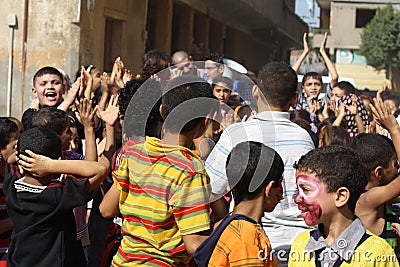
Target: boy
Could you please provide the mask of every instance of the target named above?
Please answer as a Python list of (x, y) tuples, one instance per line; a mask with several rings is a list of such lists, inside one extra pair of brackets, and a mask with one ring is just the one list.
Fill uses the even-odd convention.
[[(299, 95), (296, 107), (298, 109), (305, 109), (311, 113), (314, 113), (323, 106), (324, 102), (323, 100), (318, 98), (319, 95), (323, 88), (323, 84), (322, 77), (319, 73), (315, 72), (308, 72), (303, 76), (302, 83), (302, 91)], [(330, 59), (326, 52), (326, 46), (328, 35), (328, 33), (326, 32), (322, 41), (319, 51), (324, 61), (331, 76), (331, 81), (328, 86), (326, 95), (325, 99), (329, 101), (330, 96), (330, 92), (333, 86), (338, 82), (339, 76), (336, 70), (334, 65)], [(309, 49), (307, 41), (307, 33), (304, 33), (303, 40), (304, 47), (302, 55), (298, 59), (293, 66), (293, 69), (297, 72), (305, 58), (308, 56), (310, 50)]]
[[(7, 176), (4, 188), (8, 213), (14, 225), (8, 256), (8, 266), (26, 267), (31, 266), (79, 266), (77, 253), (80, 249), (76, 240), (76, 229), (73, 212), (73, 208), (84, 204), (91, 199), (91, 194), (100, 184), (107, 174), (107, 162), (91, 162), (87, 161), (59, 160), (63, 154), (60, 140), (57, 134), (52, 130), (43, 128), (33, 128), (21, 134), (18, 143), (19, 164), (24, 170), (25, 176), (20, 178), (16, 175)], [(44, 167), (39, 171), (32, 171), (34, 159), (36, 164), (40, 164)], [(88, 178), (89, 179), (78, 179), (71, 175)], [(65, 179), (61, 173), (70, 173)], [(37, 162), (38, 158), (42, 161)]]
[(64, 102), (63, 101), (64, 88), (63, 81), (63, 77), (61, 73), (55, 68), (47, 66), (38, 70), (35, 74), (33, 78), (33, 82), (32, 93), (34, 97), (38, 99), (39, 106), (35, 108), (30, 108), (24, 111), (22, 118), (22, 123), (25, 129), (29, 129), (30, 127), (31, 119), (36, 110), (45, 107), (56, 107), (62, 110), (67, 111), (69, 107), (75, 99), (76, 94), (76, 90), (71, 90), (71, 93), (66, 98)]
[(12, 121), (8, 118), (4, 117), (0, 117), (0, 227), (0, 260), (2, 260), (7, 251), (10, 242), (10, 238), (13, 226), (7, 212), (5, 200), (5, 196), (3, 191), (5, 171), (7, 162), (12, 161), (12, 158), (15, 158), (15, 144), (16, 144), (20, 134), (17, 124)]
[(367, 174), (360, 161), (351, 149), (339, 146), (329, 146), (316, 149), (301, 157), (295, 166), (298, 191), (295, 201), (307, 226), (317, 226), (317, 230), (307, 231), (299, 234), (293, 243), (289, 257), (289, 266), (399, 266), (393, 250), (384, 240), (369, 232), (354, 214), (356, 204), (368, 181)]
[[(123, 237), (120, 247), (112, 262), (112, 266), (137, 266), (141, 265), (152, 266), (186, 266), (195, 250), (205, 238), (210, 227), (208, 197), (208, 178), (200, 159), (190, 148), (194, 139), (202, 135), (210, 121), (208, 117), (218, 109), (219, 104), (213, 95), (210, 85), (200, 78), (189, 75), (184, 75), (167, 82), (162, 99), (161, 114), (165, 120), (162, 139), (147, 136), (144, 142), (128, 142), (113, 185), (105, 196), (100, 206), (100, 211), (104, 217), (113, 217), (120, 211), (123, 217), (122, 233)], [(192, 109), (195, 104), (197, 109)]]
[(223, 220), (206, 241), (204, 241), (195, 254), (195, 260), (199, 267), (206, 266), (277, 266), (276, 258), (271, 254), (271, 246), (267, 237), (260, 225), (264, 212), (271, 212), (283, 197), (282, 176), (284, 169), (283, 161), (277, 152), (271, 148), (257, 142), (249, 142), (248, 141), (239, 144), (233, 148), (228, 157), (226, 165), (227, 176), (231, 186), (235, 205), (232, 214), (227, 216)]
[(400, 128), (390, 110), (384, 104), (380, 97), (375, 101), (375, 105), (371, 107), (378, 124), (388, 130), (393, 140), (385, 136), (377, 134), (362, 134), (355, 137), (352, 144), (352, 148), (361, 160), (368, 174), (368, 183), (357, 204), (356, 210), (356, 214), (360, 219), (368, 230), (384, 239), (390, 244), (397, 254), (399, 254), (398, 237), (392, 228), (392, 223), (398, 223), (397, 212), (392, 210), (391, 204), (395, 202), (399, 202), (400, 188), (400, 179), (398, 175), (399, 166), (398, 161), (398, 157), (400, 150)]

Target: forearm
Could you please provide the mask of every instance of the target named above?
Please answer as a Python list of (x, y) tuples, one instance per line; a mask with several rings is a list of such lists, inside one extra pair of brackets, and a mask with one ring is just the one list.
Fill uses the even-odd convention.
[(95, 136), (94, 127), (89, 126), (84, 128), (85, 142), (85, 160), (90, 161), (96, 161), (98, 160), (97, 151), (97, 147), (95, 139)]
[(389, 129), (389, 132), (391, 136), (393, 143), (395, 147), (396, 154), (398, 159), (400, 158), (400, 127), (398, 124), (397, 127), (395, 127), (391, 129)]
[(87, 83), (87, 85), (84, 92), (84, 97), (89, 100), (91, 99), (91, 89), (93, 81), (92, 79), (89, 79)]
[(333, 87), (338, 81), (339, 76), (335, 67), (333, 63), (330, 59), (326, 52), (324, 51), (320, 51), (320, 53), (324, 60), (328, 70), (331, 76), (331, 86)]
[(103, 92), (100, 100), (98, 106), (99, 106), (99, 110), (102, 111), (105, 109), (106, 104), (109, 94), (107, 90), (109, 89), (103, 87)]
[(296, 72), (298, 71), (302, 63), (307, 56), (308, 55), (308, 51), (303, 51), (303, 52), (300, 57), (299, 57), (295, 63), (292, 67)]
[(363, 122), (361, 117), (357, 114), (356, 113), (355, 118), (358, 134), (364, 133), (365, 131), (365, 126)]
[(332, 124), (334, 126), (340, 126), (343, 119), (343, 116), (338, 116)]
[(68, 101), (65, 101), (65, 99), (57, 108), (66, 112), (67, 112), (69, 108), (69, 107), (73, 104)]

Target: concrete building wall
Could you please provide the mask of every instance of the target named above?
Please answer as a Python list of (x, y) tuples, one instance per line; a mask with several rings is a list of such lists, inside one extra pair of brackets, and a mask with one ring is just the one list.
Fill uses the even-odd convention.
[(12, 110), (11, 115), (20, 118), (24, 110), (28, 108), (33, 98), (31, 91), (33, 74), (40, 68), (47, 65), (62, 68), (73, 80), (80, 65), (92, 64), (102, 71), (111, 71), (112, 65), (117, 56), (121, 56), (126, 66), (136, 73), (140, 70), (142, 55), (150, 49), (158, 49), (168, 54), (177, 49), (196, 50), (199, 56), (205, 56), (212, 52), (219, 52), (246, 65), (250, 69), (256, 71), (264, 64), (272, 59), (279, 60), (288, 59), (287, 53), (291, 47), (302, 45), (302, 33), (308, 28), (293, 12), (294, 0), (217, 0), (58, 0), (3, 0), (0, 15), (4, 19), (0, 26), (0, 34), (4, 41), (0, 43), (0, 95), (0, 114), (5, 115), (7, 111), (7, 73), (9, 49), (9, 30), (6, 20), (8, 14), (16, 13), (18, 24), (14, 31), (12, 87)]

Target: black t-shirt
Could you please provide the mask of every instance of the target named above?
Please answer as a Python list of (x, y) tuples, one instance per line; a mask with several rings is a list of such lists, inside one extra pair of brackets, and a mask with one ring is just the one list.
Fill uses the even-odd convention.
[(36, 186), (25, 183), (23, 178), (11, 174), (6, 176), (4, 188), (8, 213), (14, 225), (14, 229), (11, 238), (8, 257), (8, 267), (55, 266), (77, 266), (79, 257), (77, 254), (80, 248), (76, 240), (76, 227), (73, 212), (73, 208), (86, 203), (92, 198), (85, 186), (87, 179), (78, 179), (72, 176), (68, 176), (63, 182), (55, 181), (47, 186)]

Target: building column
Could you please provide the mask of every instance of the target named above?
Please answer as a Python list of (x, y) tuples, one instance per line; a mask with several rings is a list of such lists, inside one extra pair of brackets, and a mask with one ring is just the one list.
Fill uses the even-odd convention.
[(175, 5), (174, 10), (172, 34), (172, 48), (173, 52), (177, 50), (185, 50), (189, 52), (193, 41), (194, 16), (194, 9), (188, 6), (184, 5)]
[(157, 2), (155, 13), (156, 17), (155, 24), (155, 28), (154, 43), (155, 49), (162, 51), (167, 54), (171, 53), (172, 20), (173, 12), (173, 0), (161, 0)]

